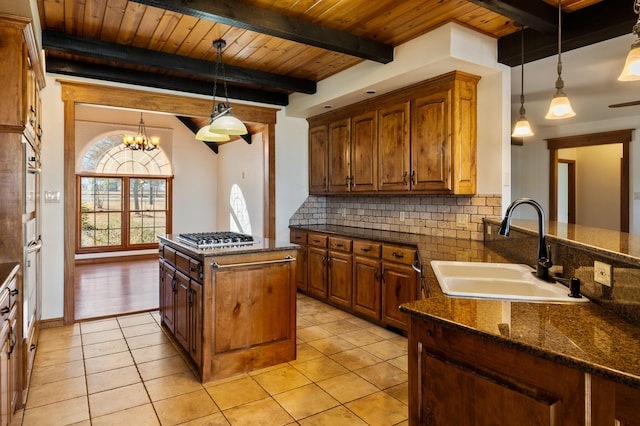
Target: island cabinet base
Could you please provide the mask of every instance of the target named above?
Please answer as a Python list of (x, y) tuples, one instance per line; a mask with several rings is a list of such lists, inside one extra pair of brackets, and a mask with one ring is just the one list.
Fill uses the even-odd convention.
[(409, 415), (410, 425), (557, 425), (585, 425), (585, 419), (590, 416), (585, 412), (585, 373), (484, 339), (428, 320), (411, 317), (409, 332)]
[(296, 249), (255, 251), (244, 253), (226, 253), (206, 256), (164, 240), (161, 245), (160, 312), (164, 329), (185, 354), (197, 370), (203, 383), (245, 372), (294, 360), (296, 355)]

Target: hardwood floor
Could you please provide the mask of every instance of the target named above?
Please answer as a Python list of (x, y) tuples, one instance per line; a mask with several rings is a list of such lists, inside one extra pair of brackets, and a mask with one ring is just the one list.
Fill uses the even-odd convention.
[(158, 259), (149, 259), (147, 260), (124, 261), (103, 263), (80, 264), (76, 265), (75, 276), (75, 320), (83, 320), (145, 311), (158, 310), (159, 304)]

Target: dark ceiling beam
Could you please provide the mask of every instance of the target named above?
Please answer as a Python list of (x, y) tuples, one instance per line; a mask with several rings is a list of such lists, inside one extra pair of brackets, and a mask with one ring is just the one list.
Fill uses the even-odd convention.
[[(633, 13), (631, 2), (615, 0), (604, 0), (604, 1), (571, 13), (563, 13), (562, 20), (562, 53), (630, 33), (638, 17)], [(526, 63), (558, 54), (557, 35), (550, 36), (529, 29), (525, 31), (525, 61)], [(498, 62), (514, 67), (520, 64), (521, 58), (520, 34), (518, 32), (498, 39)]]
[(501, 15), (514, 20), (516, 24), (528, 27), (535, 30), (540, 33), (553, 35), (557, 33), (557, 9), (541, 1), (521, 0), (469, 0), (470, 2)]
[[(136, 66), (150, 66), (159, 69), (184, 73), (205, 78), (213, 78), (215, 63), (176, 55), (86, 38), (44, 30), (43, 35), (43, 48), (46, 50), (110, 61), (125, 63)], [(230, 65), (225, 65), (225, 74), (227, 82), (267, 87), (288, 92), (298, 92), (308, 94), (315, 94), (317, 85), (314, 81), (248, 69)]]
[(393, 46), (368, 39), (268, 10), (258, 8), (238, 2), (203, 0), (131, 0), (142, 4), (176, 12), (182, 14), (249, 30), (321, 48), (383, 63), (390, 63), (393, 59)]
[[(49, 56), (46, 60), (46, 68), (47, 72), (129, 84), (203, 95), (212, 95), (212, 83), (193, 79), (132, 70), (105, 65), (74, 61)], [(253, 89), (229, 85), (228, 90), (229, 97), (233, 99), (251, 101), (284, 106), (288, 105), (288, 95), (283, 93)]]
[[(198, 125), (194, 123), (190, 117), (180, 116), (175, 117), (184, 124), (188, 129), (192, 131), (195, 136), (199, 130)], [(217, 155), (219, 151), (218, 146), (215, 142), (211, 142), (203, 141), (205, 145), (211, 149)]]

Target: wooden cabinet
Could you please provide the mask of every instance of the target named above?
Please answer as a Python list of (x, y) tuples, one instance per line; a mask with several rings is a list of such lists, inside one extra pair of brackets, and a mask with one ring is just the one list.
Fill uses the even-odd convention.
[(328, 237), (324, 235), (316, 233), (308, 233), (308, 248), (307, 265), (308, 269), (307, 280), (307, 287), (309, 294), (321, 299), (326, 300), (327, 296), (327, 265), (328, 251), (326, 247)]
[(353, 310), (367, 318), (377, 321), (381, 320), (382, 307), (381, 302), (381, 262), (380, 257), (382, 244), (364, 241), (354, 241), (353, 248)]
[(473, 194), (476, 190), (476, 88), (479, 77), (459, 71), (454, 71), (379, 97), (318, 116), (310, 118), (309, 151), (310, 193), (384, 192), (393, 193), (404, 193), (408, 191), (424, 194)]
[(329, 169), (328, 165), (329, 157), (329, 141), (328, 124), (323, 124), (309, 128), (309, 164), (313, 164), (313, 167), (309, 167), (309, 194), (323, 194), (327, 192), (328, 188), (328, 173)]
[(20, 407), (21, 402), (19, 398), (22, 384), (19, 357), (20, 351), (18, 350), (20, 346), (18, 339), (20, 333), (18, 311), (18, 275), (19, 267), (15, 263), (8, 268), (1, 267), (3, 273), (9, 272), (8, 276), (2, 277), (3, 281), (0, 290), (0, 405), (0, 425), (10, 425), (14, 411)]
[(348, 309), (352, 307), (352, 260), (351, 247), (352, 241), (349, 239), (334, 237), (329, 237), (329, 246), (327, 268), (328, 266), (328, 281), (327, 286), (328, 290), (327, 295), (330, 302)]
[[(487, 340), (481, 337), (446, 327), (429, 320), (412, 317), (408, 335), (409, 363), (409, 425), (508, 424), (524, 424), (547, 425), (557, 424), (585, 425), (585, 373)], [(611, 422), (597, 424), (614, 424), (611, 418)]]
[(385, 323), (403, 330), (407, 330), (407, 317), (399, 311), (399, 306), (404, 303), (418, 299), (418, 275), (411, 265), (416, 261), (417, 255), (416, 250), (404, 247), (388, 245), (384, 245), (382, 252), (382, 319)]
[(296, 284), (297, 290), (307, 293), (307, 233), (303, 231), (291, 230), (290, 233), (290, 242), (300, 245), (297, 252)]

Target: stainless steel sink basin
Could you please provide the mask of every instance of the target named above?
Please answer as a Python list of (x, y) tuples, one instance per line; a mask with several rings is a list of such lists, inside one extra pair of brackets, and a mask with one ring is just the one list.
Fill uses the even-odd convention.
[(574, 298), (568, 296), (569, 290), (566, 286), (558, 283), (551, 283), (541, 280), (534, 275), (534, 270), (529, 266), (522, 264), (471, 262), (441, 261), (430, 261), (443, 293), (451, 296), (531, 301), (552, 302), (588, 302), (588, 298)]

